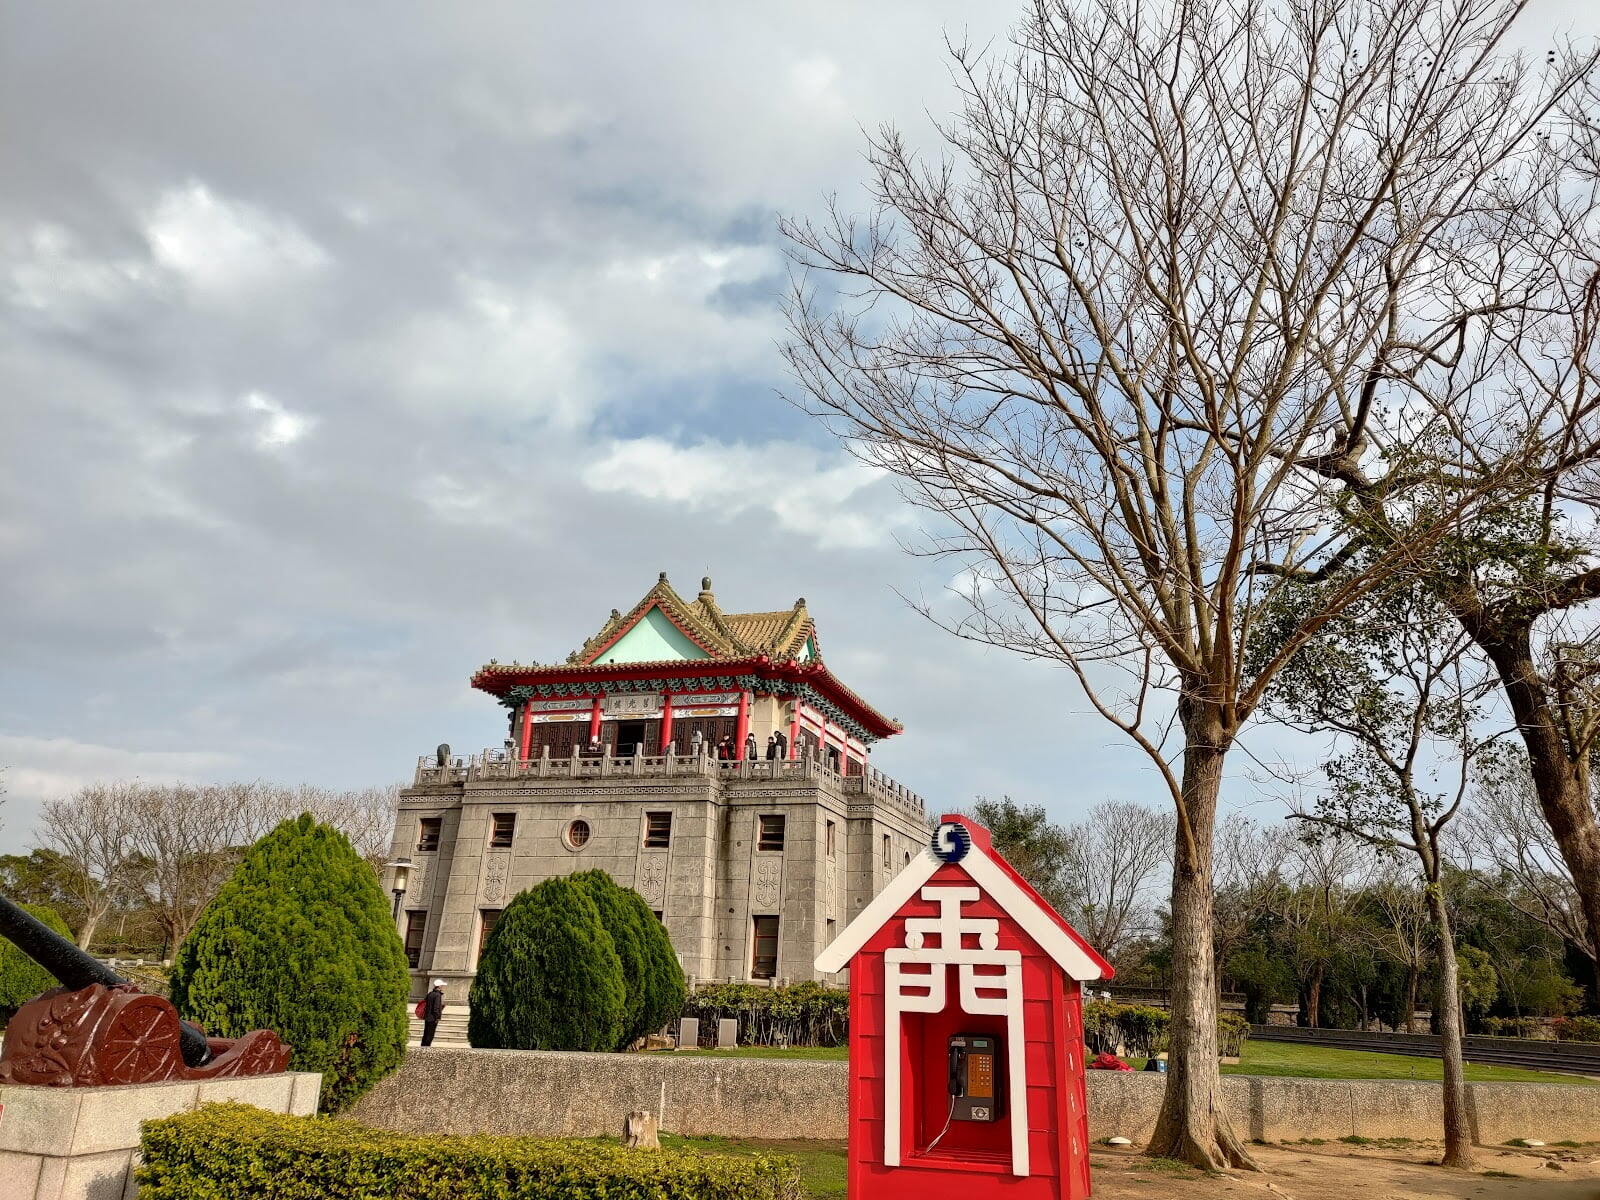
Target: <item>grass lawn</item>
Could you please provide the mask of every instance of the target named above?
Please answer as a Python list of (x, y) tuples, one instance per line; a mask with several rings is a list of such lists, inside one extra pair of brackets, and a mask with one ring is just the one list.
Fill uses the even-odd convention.
[[(1241, 1063), (1222, 1066), (1223, 1074), (1338, 1079), (1401, 1079), (1440, 1080), (1443, 1065), (1436, 1059), (1337, 1049), (1297, 1043), (1248, 1041)], [(1575, 1086), (1595, 1086), (1596, 1081), (1577, 1076), (1515, 1068), (1468, 1063), (1467, 1074), (1468, 1081), (1553, 1083)], [(735, 1050), (694, 1050), (675, 1053), (725, 1057), (824, 1060), (846, 1060), (847, 1048), (797, 1048), (786, 1050), (769, 1047), (741, 1047)], [(1143, 1060), (1132, 1060), (1132, 1065), (1143, 1067)]]

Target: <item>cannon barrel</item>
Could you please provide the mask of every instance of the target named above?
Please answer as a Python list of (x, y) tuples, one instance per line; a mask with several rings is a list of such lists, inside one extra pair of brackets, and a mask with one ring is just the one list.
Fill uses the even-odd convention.
[[(69, 989), (78, 990), (97, 983), (109, 987), (129, 985), (128, 981), (35, 918), (4, 895), (0, 895), (0, 933)], [(180, 1049), (185, 1063), (192, 1067), (204, 1066), (213, 1056), (207, 1038), (199, 1029), (186, 1022), (180, 1022)]]

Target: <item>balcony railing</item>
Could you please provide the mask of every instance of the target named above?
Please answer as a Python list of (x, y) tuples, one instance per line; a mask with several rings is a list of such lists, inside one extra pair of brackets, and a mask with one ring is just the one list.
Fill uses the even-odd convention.
[(876, 769), (866, 765), (858, 774), (841, 774), (822, 758), (721, 760), (706, 754), (614, 755), (607, 748), (600, 754), (578, 753), (568, 757), (515, 758), (496, 750), (439, 761), (436, 755), (425, 755), (418, 758), (413, 786), (452, 784), (473, 781), (513, 781), (526, 778), (611, 778), (693, 776), (748, 780), (830, 781), (845, 795), (860, 795), (874, 801), (894, 804), (926, 817), (927, 807), (922, 797)]

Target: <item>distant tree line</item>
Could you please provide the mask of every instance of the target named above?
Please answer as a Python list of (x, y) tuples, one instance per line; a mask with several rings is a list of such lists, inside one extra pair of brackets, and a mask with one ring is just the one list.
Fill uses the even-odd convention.
[(116, 781), (94, 783), (44, 805), (30, 853), (0, 856), (0, 891), (18, 902), (50, 906), (69, 924), (78, 945), (100, 954), (168, 959), (251, 845), (285, 820), (306, 812), (343, 833), (360, 856), (377, 868), (389, 850), (397, 788), (343, 790), (249, 782), (202, 785)]

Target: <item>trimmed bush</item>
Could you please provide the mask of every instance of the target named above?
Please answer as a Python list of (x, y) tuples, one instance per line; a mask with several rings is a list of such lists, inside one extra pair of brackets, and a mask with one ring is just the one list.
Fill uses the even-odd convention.
[(274, 1030), (293, 1047), (290, 1069), (323, 1073), (321, 1109), (337, 1113), (402, 1061), (409, 1027), (405, 1007), (409, 980), (403, 948), (376, 874), (338, 831), (306, 814), (284, 823), (250, 848), (176, 953), (171, 978), (171, 998), (181, 1013), (217, 1037), (235, 1037), (258, 1028)]
[(506, 1137), (416, 1136), (376, 1130), (347, 1121), (284, 1116), (230, 1103), (143, 1124), (139, 1200), (389, 1200), (398, 1196), (410, 1200), (801, 1200), (799, 1174), (793, 1162), (780, 1158), (707, 1155), (681, 1151), (642, 1152), (590, 1141), (555, 1141)]
[[(0, 1022), (6, 1021), (25, 1003), (41, 993), (59, 986), (59, 981), (6, 938), (0, 938)], [(55, 910), (47, 905), (21, 904), (19, 906), (54, 931), (72, 941), (72, 931)]]
[[(1151, 1057), (1168, 1049), (1170, 1014), (1168, 1010), (1153, 1007), (1096, 1000), (1083, 1003), (1083, 1020), (1085, 1031), (1104, 1045), (1124, 1044), (1133, 1057)], [(1241, 1054), (1249, 1032), (1249, 1025), (1238, 1013), (1220, 1012), (1217, 1018), (1218, 1053), (1223, 1056), (1235, 1057)]]
[(636, 909), (625, 901), (623, 889), (603, 870), (595, 869), (571, 875), (572, 882), (585, 890), (595, 906), (617, 953), (622, 975), (624, 997), (622, 1021), (623, 1031), (613, 1049), (624, 1050), (641, 1036), (647, 1003), (651, 1000), (651, 974), (655, 965), (645, 946), (646, 935)]
[(739, 1022), (739, 1041), (746, 1045), (839, 1046), (848, 1043), (848, 992), (828, 988), (812, 980), (776, 988), (749, 984), (717, 984), (700, 987), (682, 1004), (681, 1015), (700, 1018), (702, 1030), (715, 1030), (718, 1020), (731, 1017)]
[(680, 961), (664, 926), (640, 895), (631, 889), (622, 889), (622, 902), (635, 910), (642, 932), (642, 941), (647, 961), (646, 992), (636, 1037), (659, 1031), (677, 1018), (683, 1008), (687, 992), (687, 983)]
[(504, 910), (486, 944), (470, 993), (469, 1040), (474, 1047), (485, 1048), (614, 1051), (624, 1032), (626, 996), (621, 959), (586, 885), (558, 876), (516, 896)]

